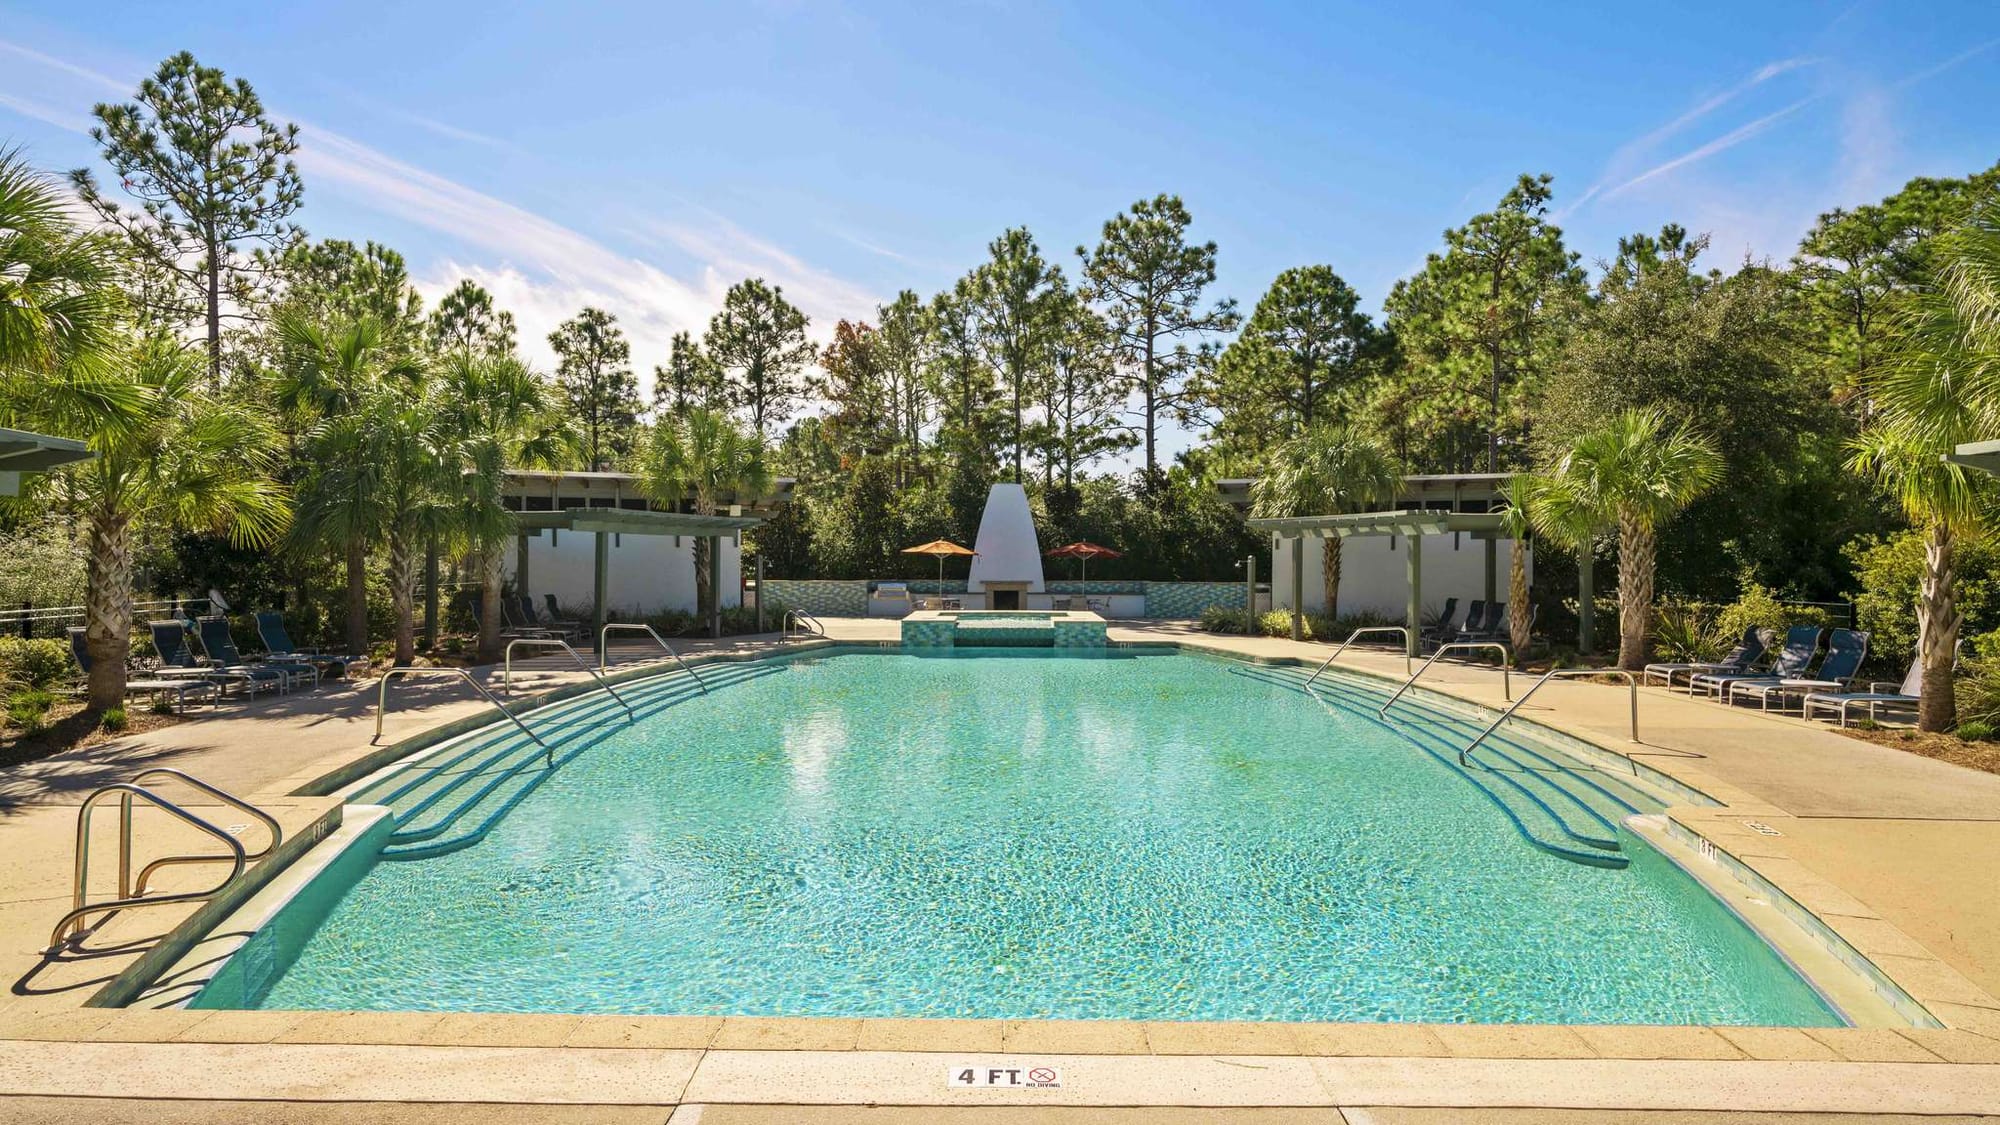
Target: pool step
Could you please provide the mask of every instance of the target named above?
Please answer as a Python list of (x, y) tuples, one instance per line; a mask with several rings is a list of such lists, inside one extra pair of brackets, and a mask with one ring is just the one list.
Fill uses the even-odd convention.
[[(623, 709), (603, 693), (593, 693), (527, 719), (529, 726), (553, 747), (552, 753), (508, 726), (398, 773), (357, 796), (359, 802), (386, 804), (393, 810), (397, 826), (380, 853), (384, 858), (407, 859), (440, 854), (476, 843), (511, 809), (549, 777), (552, 770), (628, 726)], [(641, 720), (703, 694), (700, 685), (678, 671), (620, 686), (620, 691)], [(706, 665), (701, 678), (711, 691), (776, 671), (768, 666), (748, 664)]]
[[(1619, 840), (1619, 828), (1626, 816), (1659, 809), (1659, 803), (1595, 765), (1497, 732), (1462, 766), (1457, 753), (1483, 729), (1483, 723), (1415, 696), (1405, 695), (1385, 719), (1376, 713), (1391, 692), (1370, 682), (1342, 677), (1331, 684), (1323, 678), (1307, 692), (1329, 708), (1384, 727), (1454, 772), (1499, 808), (1527, 843), (1560, 858), (1595, 866), (1620, 867), (1628, 865)], [(1304, 690), (1306, 673), (1296, 668), (1263, 668), (1249, 674)], [(1421, 718), (1424, 722), (1396, 721)]]

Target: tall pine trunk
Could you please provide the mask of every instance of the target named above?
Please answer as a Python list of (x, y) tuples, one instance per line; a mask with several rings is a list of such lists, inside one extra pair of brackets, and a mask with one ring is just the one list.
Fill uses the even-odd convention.
[(503, 595), (505, 540), (483, 546), (476, 556), (481, 592), (475, 662), (481, 664), (496, 663), (503, 657), (501, 599)]
[(1342, 541), (1340, 537), (1329, 533), (1323, 540), (1322, 550), (1324, 601), (1326, 615), (1330, 621), (1338, 621), (1338, 594), (1342, 569)]
[(400, 667), (412, 664), (414, 657), (414, 588), (416, 576), (416, 554), (407, 532), (399, 528), (392, 531), (389, 538), (389, 574), (394, 622), (394, 663)]
[(1950, 526), (1941, 522), (1930, 527), (1925, 539), (1925, 564), (1919, 591), (1919, 656), (1922, 668), (1918, 720), (1919, 729), (1928, 732), (1947, 731), (1957, 724), (1953, 668), (1963, 614), (1955, 599), (1955, 535)]
[(1656, 537), (1653, 529), (1642, 527), (1637, 521), (1621, 519), (1619, 533), (1619, 618), (1620, 638), (1618, 666), (1629, 671), (1640, 672), (1646, 663), (1654, 590), (1656, 559)]
[(350, 535), (345, 548), (346, 614), (346, 646), (348, 653), (358, 656), (369, 655), (367, 588), (367, 543), (360, 535)]
[(92, 711), (123, 707), (132, 620), (131, 569), (128, 517), (100, 514), (91, 520), (87, 575), (85, 644), (92, 665), (87, 680), (87, 704)]

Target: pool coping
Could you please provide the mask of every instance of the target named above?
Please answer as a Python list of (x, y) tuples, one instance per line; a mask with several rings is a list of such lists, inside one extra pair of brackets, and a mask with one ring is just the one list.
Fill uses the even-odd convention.
[[(1889, 923), (1791, 859), (1777, 836), (1749, 827), (1787, 819), (1784, 813), (1693, 769), (1636, 762), (1721, 805), (1668, 808), (1666, 828), (1727, 874), (1795, 909), (1937, 1019), (1941, 1027), (1794, 1028), (1685, 1025), (1366, 1024), (1083, 1020), (959, 1020), (796, 1017), (585, 1016), (534, 1014), (148, 1009), (101, 1007), (142, 964), (154, 966), (147, 983), (290, 867), (303, 850), (339, 827), (340, 801), (271, 861), (258, 865), (256, 882), (191, 914), (160, 946), (176, 953), (150, 952), (78, 1010), (13, 1015), (0, 1028), (0, 1039), (89, 1040), (144, 1043), (273, 1043), (656, 1049), (716, 1051), (997, 1053), (1012, 1054), (1518, 1059), (1668, 1059), (2000, 1064), (2000, 1003)], [(494, 721), (484, 714), (433, 728), (363, 756), (295, 791), (301, 795), (330, 792), (402, 758)], [(835, 647), (894, 648), (897, 642), (820, 639), (769, 651), (702, 655), (701, 664), (766, 660)], [(1252, 663), (1297, 667), (1307, 660), (1249, 654), (1180, 637), (1113, 646), (1182, 648)], [(586, 694), (592, 686), (580, 683), (527, 696), (508, 710), (527, 710)], [(1631, 758), (1590, 735), (1523, 718), (1531, 725), (1631, 762)], [(659, 674), (652, 664), (612, 676), (613, 683)], [(1438, 683), (1424, 690), (1483, 705)], [(1368, 669), (1342, 663), (1342, 672), (1390, 680)]]

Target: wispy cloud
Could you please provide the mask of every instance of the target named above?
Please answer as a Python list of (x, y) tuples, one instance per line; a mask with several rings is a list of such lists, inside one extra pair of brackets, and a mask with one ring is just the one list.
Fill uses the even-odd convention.
[(26, 117), (72, 132), (87, 133), (92, 121), (88, 116), (67, 111), (31, 99), (13, 96), (0, 91), (0, 106)]
[(1604, 199), (1613, 198), (1630, 189), (1672, 171), (1711, 157), (1736, 146), (1764, 132), (1777, 123), (1818, 100), (1820, 96), (1816, 95), (1799, 100), (1776, 111), (1750, 122), (1688, 152), (1654, 166), (1602, 192)]
[(1936, 77), (2000, 46), (2000, 38), (1994, 38), (1974, 46), (1933, 66), (1900, 79), (1894, 84), (1894, 88), (1899, 89), (1907, 88)]
[[(546, 333), (587, 304), (600, 306), (617, 315), (632, 338), (639, 368), (648, 370), (654, 356), (663, 358), (673, 332), (703, 330), (729, 285), (748, 276), (761, 276), (778, 286), (815, 321), (815, 331), (829, 331), (837, 318), (869, 315), (877, 301), (871, 293), (714, 214), (700, 211), (683, 220), (648, 219), (641, 227), (695, 262), (692, 276), (678, 276), (551, 219), (385, 153), (346, 135), (301, 121), (297, 165), (313, 187), (452, 239), (468, 253), (444, 255), (414, 270), (418, 287), (432, 301), (467, 276), (486, 286), (519, 320), (523, 347), (530, 358), (549, 362)], [(89, 120), (50, 107), (17, 66), (0, 75), (0, 106), (66, 130), (84, 132)], [(127, 91), (135, 84), (1, 40), (0, 50), (109, 91)], [(456, 128), (423, 118), (412, 121), (438, 131)]]
[(1816, 58), (1801, 56), (1775, 60), (1766, 64), (1735, 84), (1700, 101), (1665, 123), (1619, 146), (1596, 179), (1577, 199), (1557, 211), (1555, 216), (1559, 221), (1599, 196), (1635, 182), (1632, 169), (1653, 155), (1660, 145), (1772, 80), (1817, 63)]

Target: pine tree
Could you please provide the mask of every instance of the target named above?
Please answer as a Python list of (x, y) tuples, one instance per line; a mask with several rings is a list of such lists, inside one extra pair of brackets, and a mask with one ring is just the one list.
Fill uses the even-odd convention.
[(105, 221), (126, 233), (143, 270), (162, 283), (146, 287), (154, 307), (140, 310), (142, 320), (173, 325), (204, 324), (210, 381), (220, 382), (223, 353), (222, 320), (250, 304), (280, 252), (302, 236), (288, 220), (302, 203), (303, 185), (291, 156), (297, 147), (297, 126), (272, 123), (251, 86), (240, 78), (231, 83), (219, 69), (200, 66), (191, 53), (182, 52), (165, 60), (138, 88), (135, 103), (96, 105), (91, 135), (126, 192), (139, 201), (138, 210), (125, 210), (103, 193), (87, 168), (74, 171), (71, 179), (82, 198)]
[(630, 346), (611, 313), (588, 306), (576, 317), (564, 322), (548, 339), (559, 359), (556, 381), (580, 434), (588, 470), (603, 470), (631, 451), (640, 407), (635, 377), (629, 365)]

